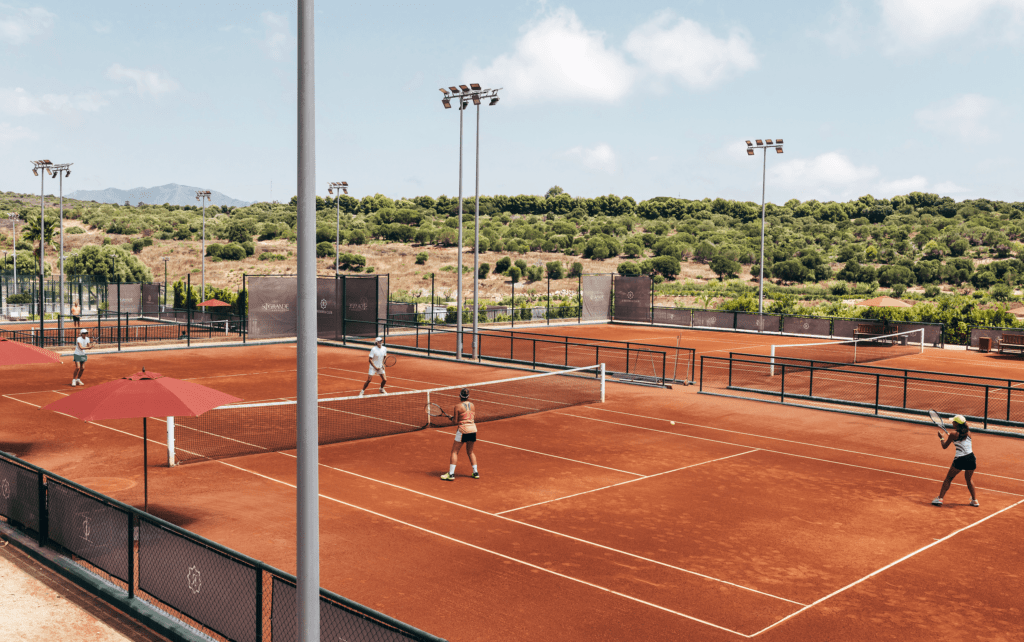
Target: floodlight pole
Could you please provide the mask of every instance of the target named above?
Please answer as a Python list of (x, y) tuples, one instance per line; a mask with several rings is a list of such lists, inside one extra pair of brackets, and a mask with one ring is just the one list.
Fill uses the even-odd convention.
[(297, 14), (298, 81), (297, 102), (297, 229), (298, 233), (297, 332), (297, 442), (296, 572), (297, 584), (296, 606), (298, 642), (320, 642), (319, 549), (318, 410), (316, 290), (315, 113), (315, 97), (314, 0), (299, 0)]
[(336, 279), (340, 272), (340, 197), (343, 193), (348, 195), (348, 184), (345, 180), (340, 182), (330, 182), (328, 192), (330, 195), (336, 189), (338, 190), (336, 199), (337, 207), (336, 247)]
[(202, 240), (201, 259), (202, 273), (201, 294), (200, 301), (206, 301), (205, 288), (205, 258), (206, 224), (205, 218), (206, 214), (206, 205), (212, 194), (209, 190), (196, 191), (196, 200), (202, 200), (203, 206)]
[(463, 174), (463, 114), (467, 104), (460, 96), (459, 101), (460, 105), (459, 109), (460, 119), (459, 123), (460, 133), (459, 158), (458, 216), (457, 255), (457, 306), (456, 359), (461, 360), (463, 352), (463, 284), (462, 267), (463, 259), (462, 255), (463, 237), (463, 196), (462, 192)]
[[(13, 272), (15, 290), (16, 295), (20, 289), (18, 286), (17, 275), (17, 255), (16, 232), (16, 223), (19, 217), (18, 213), (11, 212), (6, 215), (10, 218), (12, 226), (13, 242), (14, 274)], [(10, 292), (8, 292), (8, 296), (10, 296)]]
[(761, 252), (760, 261), (759, 294), (759, 302), (758, 311), (759, 315), (763, 315), (764, 271), (764, 256), (766, 221), (766, 202), (765, 198), (766, 178), (766, 161), (767, 149), (771, 148), (775, 148), (778, 153), (783, 153), (783, 139), (776, 139), (774, 143), (772, 139), (756, 139), (756, 148), (750, 140), (746, 140), (747, 146), (747, 154), (753, 157), (755, 149), (761, 149), (763, 153), (762, 200)]
[(70, 166), (73, 163), (66, 163), (53, 166), (53, 171), (59, 176), (60, 224), (59, 287), (59, 300), (60, 298), (58, 321), (58, 333), (60, 345), (63, 345), (64, 335), (64, 247), (63, 220), (63, 201), (62, 184), (63, 178), (70, 175)]
[(168, 258), (163, 258), (164, 266), (165, 277), (164, 290), (163, 303), (163, 307), (166, 308), (167, 302), (167, 289), (168, 281), (167, 270), (167, 266)]
[(480, 350), (478, 331), (479, 303), (479, 240), (480, 228), (479, 211), (480, 145), (480, 108), (482, 99), (491, 99), (490, 106), (498, 102), (497, 95), (498, 89), (476, 92), (473, 96), (473, 101), (477, 108), (476, 155), (475, 200), (475, 237), (474, 254), (473, 333), (473, 358), (479, 358), (479, 348)]
[[(46, 173), (50, 172), (53, 164), (48, 160), (41, 160), (39, 161), (32, 161), (34, 166), (33, 173), (39, 175), (41, 179), (40, 206), (41, 210), (40, 215), (39, 238), (40, 246), (39, 289), (39, 320), (40, 324), (39, 343), (39, 347), (44, 347), (45, 311), (45, 299), (44, 276), (45, 266), (44, 259), (45, 237), (45, 216), (44, 183)], [(39, 174), (38, 169), (43, 169), (43, 173)]]

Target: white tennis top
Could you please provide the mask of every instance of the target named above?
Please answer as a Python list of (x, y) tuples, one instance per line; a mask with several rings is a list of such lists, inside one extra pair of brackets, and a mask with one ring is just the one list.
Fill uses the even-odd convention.
[(85, 354), (84, 348), (85, 348), (89, 345), (90, 341), (88, 337), (81, 334), (76, 340), (74, 354), (80, 356), (84, 356)]
[(385, 359), (387, 352), (386, 347), (382, 346), (375, 346), (370, 350), (369, 357), (374, 367), (378, 369), (383, 368)]
[(964, 456), (973, 453), (971, 439), (969, 434), (965, 439), (958, 441), (954, 441), (954, 444), (956, 452), (956, 457)]

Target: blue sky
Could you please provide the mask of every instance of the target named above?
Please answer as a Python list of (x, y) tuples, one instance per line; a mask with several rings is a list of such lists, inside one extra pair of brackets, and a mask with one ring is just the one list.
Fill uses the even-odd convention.
[[(472, 2), (316, 3), (317, 191), (325, 196), (327, 181), (348, 180), (356, 197), (379, 192), (393, 197), (458, 193), (458, 111), (442, 109), (438, 87), (471, 82), (503, 88), (499, 105), (481, 108), (481, 193), (542, 194), (555, 183), (574, 195), (718, 197), (760, 201), (762, 159), (745, 156), (745, 138), (784, 137), (786, 153), (768, 158), (767, 198), (774, 202), (797, 199), (845, 200), (869, 193), (881, 198), (917, 190), (964, 198), (1023, 200), (1021, 133), (1024, 0), (821, 0), (814, 2), (702, 1)], [(40, 189), (27, 161), (40, 158), (75, 163), (64, 189), (134, 188), (174, 183), (203, 186), (243, 200), (287, 200), (295, 193), (295, 6), (293, 2), (110, 1), (41, 3), (0, 0), (0, 189), (33, 192)], [(476, 112), (467, 111), (465, 194), (472, 194)]]

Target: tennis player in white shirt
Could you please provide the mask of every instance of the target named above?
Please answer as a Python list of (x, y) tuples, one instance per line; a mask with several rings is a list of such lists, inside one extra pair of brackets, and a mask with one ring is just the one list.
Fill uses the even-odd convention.
[(381, 380), (379, 392), (386, 395), (385, 387), (387, 382), (384, 363), (387, 353), (386, 347), (383, 346), (383, 338), (378, 336), (375, 340), (375, 346), (370, 350), (368, 359), (369, 365), (368, 376), (359, 394), (360, 398), (364, 395), (366, 389), (371, 382), (373, 376), (379, 375)]

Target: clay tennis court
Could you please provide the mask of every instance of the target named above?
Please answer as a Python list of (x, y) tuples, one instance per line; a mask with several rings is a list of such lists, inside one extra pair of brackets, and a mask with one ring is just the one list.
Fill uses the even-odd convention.
[[(933, 427), (696, 394), (694, 386), (667, 389), (608, 383), (606, 402), (482, 424), (477, 449), (482, 479), (473, 480), (463, 451), (455, 483), (443, 482), (453, 430), (442, 428), (320, 447), (321, 585), (448, 640), (680, 640), (1014, 639), (1022, 607), (1024, 552), (1016, 543), (1024, 523), (1024, 441), (979, 433), (973, 439), (980, 466), (974, 479), (982, 507), (969, 508), (967, 488), (955, 483), (942, 509), (930, 505), (953, 456), (937, 446)], [(267, 453), (167, 468), (161, 422), (150, 420), (150, 512), (280, 569), (295, 571), (295, 453)], [(70, 392), (66, 365), (5, 369), (0, 448), (125, 502), (141, 505), (141, 421), (86, 423), (37, 409)], [(94, 384), (145, 369), (195, 381), (253, 402), (292, 398), (295, 390), (295, 344), (91, 355), (84, 380)], [(508, 378), (526, 372), (401, 355), (389, 374), (389, 390), (414, 390)], [(319, 397), (355, 394), (366, 377), (366, 350), (322, 346), (319, 351)], [(974, 353), (930, 350), (895, 361), (917, 369), (1022, 373), (1019, 365)], [(615, 325), (536, 328), (547, 332), (675, 345), (679, 330)], [(683, 331), (683, 345), (708, 353), (807, 341), (719, 332)]]

